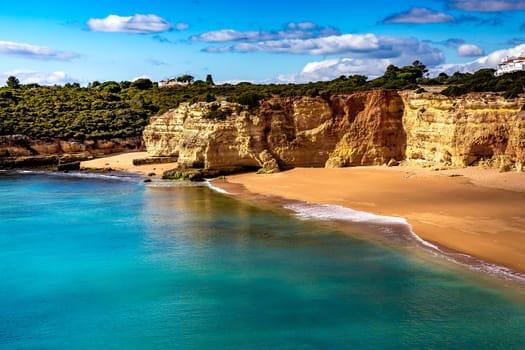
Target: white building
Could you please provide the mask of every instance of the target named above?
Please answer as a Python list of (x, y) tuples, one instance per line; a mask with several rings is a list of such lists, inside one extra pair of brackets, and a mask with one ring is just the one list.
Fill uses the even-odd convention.
[(512, 58), (508, 58), (504, 60), (499, 64), (495, 73), (495, 76), (500, 76), (507, 73), (510, 73), (518, 71), (525, 71), (525, 56), (520, 56), (522, 57)]
[(177, 86), (186, 86), (189, 84), (185, 82), (179, 82), (174, 79), (170, 79), (168, 80), (162, 80), (158, 82), (159, 89), (160, 88), (172, 87)]

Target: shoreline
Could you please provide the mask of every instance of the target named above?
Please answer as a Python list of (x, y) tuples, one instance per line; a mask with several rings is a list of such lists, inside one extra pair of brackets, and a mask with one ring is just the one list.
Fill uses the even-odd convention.
[[(229, 175), (226, 180), (213, 180), (211, 186), (232, 196), (248, 199), (265, 198), (280, 205), (295, 201), (312, 205), (331, 205), (376, 215), (403, 219), (411, 228), (414, 234), (429, 245), (437, 246), (443, 252), (458, 256), (461, 261), (465, 253), (474, 260), (517, 272), (521, 275), (525, 275), (525, 210), (525, 173), (499, 173), (497, 169), (468, 168), (439, 170), (425, 168), (418, 166), (403, 165), (398, 167), (387, 167), (377, 166), (327, 169), (323, 168), (298, 168), (274, 174), (259, 175), (254, 173)], [(175, 163), (134, 166), (131, 159), (147, 157), (146, 152), (131, 152), (92, 160), (80, 163), (83, 168), (107, 168), (147, 176), (155, 172), (154, 178), (160, 178), (163, 171), (174, 168)]]
[(258, 196), (280, 197), (284, 200), (298, 201), (311, 205), (332, 205), (377, 215), (403, 219), (411, 228), (414, 235), (421, 240), (420, 244), (428, 245), (459, 262), (475, 263), (478, 267), (487, 262), (487, 268), (504, 270), (510, 274), (517, 273), (522, 280), (525, 275), (525, 213), (522, 208), (525, 203), (525, 173), (500, 173), (496, 170), (471, 168), (436, 171), (408, 166), (394, 167), (365, 167), (330, 169), (316, 168), (298, 168), (285, 172), (269, 175), (242, 174), (228, 176), (227, 181), (215, 180), (214, 186), (221, 188), (233, 196), (249, 197)]

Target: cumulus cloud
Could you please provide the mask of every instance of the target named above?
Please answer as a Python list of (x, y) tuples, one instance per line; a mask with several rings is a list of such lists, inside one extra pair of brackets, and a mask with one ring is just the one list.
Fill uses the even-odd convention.
[(351, 55), (355, 58), (394, 58), (402, 56), (407, 52), (412, 52), (413, 55), (419, 54), (425, 56), (430, 56), (431, 62), (436, 62), (436, 57), (439, 57), (436, 64), (440, 62), (442, 54), (440, 50), (436, 49), (413, 38), (398, 38), (387, 36), (380, 36), (370, 34), (351, 34), (337, 35), (319, 38), (305, 39), (289, 39), (265, 41), (253, 42), (245, 42), (237, 43), (231, 46), (209, 47), (204, 50), (208, 52), (259, 52), (315, 55)]
[(525, 10), (525, 1), (521, 0), (447, 0), (448, 6), (449, 8), (461, 10), (465, 11), (486, 12), (495, 12), (506, 11), (521, 10)]
[(93, 18), (88, 20), (87, 24), (91, 31), (100, 32), (120, 32), (136, 34), (147, 34), (167, 31), (173, 28), (173, 25), (160, 17), (152, 14), (142, 15), (144, 14), (136, 14), (132, 16), (126, 16), (110, 15), (105, 18), (99, 19)]
[(382, 75), (389, 64), (392, 64), (392, 61), (387, 59), (376, 59), (372, 60), (366, 59), (344, 58), (337, 58), (311, 62), (305, 65), (299, 73), (287, 75), (281, 75), (277, 77), (277, 81), (284, 83), (304, 83), (314, 81), (325, 81), (332, 80), (342, 75), (365, 75), (369, 77), (374, 77)]
[(382, 21), (382, 23), (387, 24), (397, 24), (402, 23), (417, 24), (440, 23), (453, 22), (456, 20), (453, 16), (440, 12), (436, 12), (426, 8), (412, 8), (410, 11), (404, 12), (399, 13), (389, 16)]
[(385, 47), (390, 47), (390, 51), (387, 55), (382, 49), (375, 52), (364, 53), (360, 55), (352, 54), (352, 57), (336, 58), (311, 62), (305, 65), (299, 73), (279, 76), (277, 80), (281, 82), (295, 82), (300, 83), (314, 81), (331, 80), (342, 75), (352, 75), (356, 74), (365, 75), (372, 78), (382, 75), (388, 65), (392, 64), (398, 66), (411, 65), (413, 61), (418, 60), (430, 67), (444, 63), (444, 55), (439, 49), (430, 46), (415, 39), (407, 39), (387, 37), (380, 37), (380, 43)]
[(448, 74), (452, 74), (456, 72), (466, 73), (467, 72), (474, 72), (483, 68), (493, 68), (495, 69), (500, 62), (508, 57), (514, 57), (523, 56), (525, 53), (525, 43), (512, 48), (495, 51), (487, 55), (470, 62), (455, 64), (443, 64), (429, 69), (431, 75), (436, 75), (443, 71)]
[(223, 29), (215, 31), (206, 32), (192, 37), (192, 40), (205, 42), (216, 43), (232, 42), (243, 41), (247, 42), (266, 41), (288, 39), (301, 39), (322, 37), (341, 34), (338, 30), (334, 28), (322, 27), (312, 22), (302, 22), (298, 23), (290, 22), (282, 30), (272, 31), (239, 31), (231, 29)]
[(473, 44), (464, 44), (457, 47), (457, 52), (458, 56), (465, 57), (477, 57), (481, 56), (485, 54), (484, 50), (478, 46)]
[(344, 35), (337, 35), (325, 37), (308, 39), (288, 39), (264, 41), (252, 42), (242, 42), (226, 47), (209, 47), (204, 50), (208, 52), (258, 52), (281, 53), (299, 54), (320, 55), (340, 54), (352, 52), (364, 52), (377, 51), (381, 49), (379, 38), (373, 34), (346, 34)]
[(20, 43), (5, 41), (0, 41), (0, 54), (11, 55), (18, 56), (31, 59), (48, 60), (59, 60), (66, 61), (75, 58), (79, 57), (79, 55), (75, 53), (55, 50), (47, 47), (28, 44), (24, 43)]
[(50, 73), (41, 72), (29, 70), (14, 70), (0, 73), (2, 81), (4, 81), (10, 76), (16, 76), (22, 84), (30, 84), (35, 83), (41, 85), (61, 85), (74, 82), (79, 81), (68, 74), (62, 71), (58, 71)]

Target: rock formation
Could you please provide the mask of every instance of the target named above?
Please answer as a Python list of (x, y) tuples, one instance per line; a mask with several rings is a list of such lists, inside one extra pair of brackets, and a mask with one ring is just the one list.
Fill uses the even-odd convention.
[(90, 140), (86, 140), (82, 142), (61, 140), (56, 138), (42, 139), (36, 139), (23, 135), (5, 135), (0, 137), (0, 166), (7, 167), (17, 167), (49, 165), (56, 165), (61, 161), (68, 162), (87, 159), (108, 154), (133, 150), (139, 150), (143, 149), (142, 137)]
[(405, 159), (456, 166), (467, 166), (482, 162), (490, 166), (510, 164), (520, 168), (525, 160), (525, 98), (506, 99), (494, 93), (479, 93), (452, 98), (436, 93), (417, 94), (412, 91), (377, 90), (316, 97), (299, 97), (273, 98), (263, 101), (257, 110), (243, 110), (241, 106), (223, 102), (219, 108), (231, 112), (229, 116), (221, 120), (208, 118), (211, 104), (185, 104), (167, 113), (153, 118), (144, 132), (145, 145), (151, 156), (177, 156), (180, 168), (200, 168), (227, 172), (250, 168), (259, 168), (265, 173), (293, 167), (338, 167), (360, 165), (394, 164)]
[(407, 159), (457, 166), (469, 166), (483, 162), (489, 166), (500, 167), (511, 163), (519, 167), (525, 160), (525, 114), (523, 110), (525, 103), (525, 98), (506, 99), (494, 93), (475, 93), (457, 97), (447, 97), (440, 94), (425, 93), (421, 94), (405, 91), (400, 93), (403, 98), (405, 109), (403, 119), (403, 123), (407, 136), (407, 143), (406, 154)]
[[(294, 167), (338, 167), (364, 165), (396, 164), (406, 159), (424, 163), (464, 166), (482, 164), (486, 166), (521, 169), (525, 160), (525, 95), (514, 99), (506, 99), (495, 93), (477, 93), (456, 97), (447, 97), (438, 93), (416, 93), (412, 91), (376, 90), (372, 91), (325, 95), (314, 97), (275, 97), (262, 101), (258, 107), (251, 110), (234, 103), (223, 102), (184, 104), (166, 113), (152, 118), (143, 135), (144, 143), (150, 156), (178, 161), (179, 167), (168, 176), (202, 176), (252, 169), (267, 173)], [(0, 166), (21, 166), (56, 164), (59, 160), (72, 161), (143, 147), (141, 138), (94, 140), (79, 142), (54, 139), (36, 140), (22, 135), (0, 136)], [(201, 169), (196, 172), (186, 173), (180, 169)]]
[(212, 105), (203, 103), (191, 105), (183, 104), (178, 108), (153, 118), (144, 132), (144, 140), (150, 156), (178, 156), (178, 163), (185, 168), (200, 168), (227, 171), (255, 168), (260, 168), (265, 172), (272, 172), (287, 168), (303, 166), (341, 166), (375, 164), (382, 164), (392, 159), (403, 160), (407, 137), (402, 127), (403, 101), (396, 91), (379, 90), (371, 92), (361, 92), (345, 95), (333, 95), (322, 97), (298, 97), (274, 98), (263, 101), (260, 107), (252, 111), (242, 110), (241, 106), (222, 102), (220, 109), (232, 111), (230, 116), (222, 120), (206, 118)]

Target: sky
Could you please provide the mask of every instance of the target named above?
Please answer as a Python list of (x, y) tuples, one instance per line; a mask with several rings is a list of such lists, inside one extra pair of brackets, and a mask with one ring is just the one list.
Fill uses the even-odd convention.
[(417, 0), (413, 1), (377, 0), (350, 1), (346, 0), (253, 0), (249, 1), (195, 0), (17, 0), (0, 2), (0, 80), (5, 82), (8, 76), (14, 75), (24, 84), (60, 85), (75, 82), (85, 85), (94, 81), (130, 81), (143, 77), (158, 81), (188, 74), (204, 80), (209, 73), (217, 83), (249, 81), (256, 83), (296, 83), (334, 79), (342, 75), (360, 74), (372, 78), (382, 75), (388, 65), (404, 66), (418, 60), (427, 66), (431, 76), (441, 73), (472, 72), (482, 68), (494, 68), (505, 57), (525, 56), (525, 0)]

